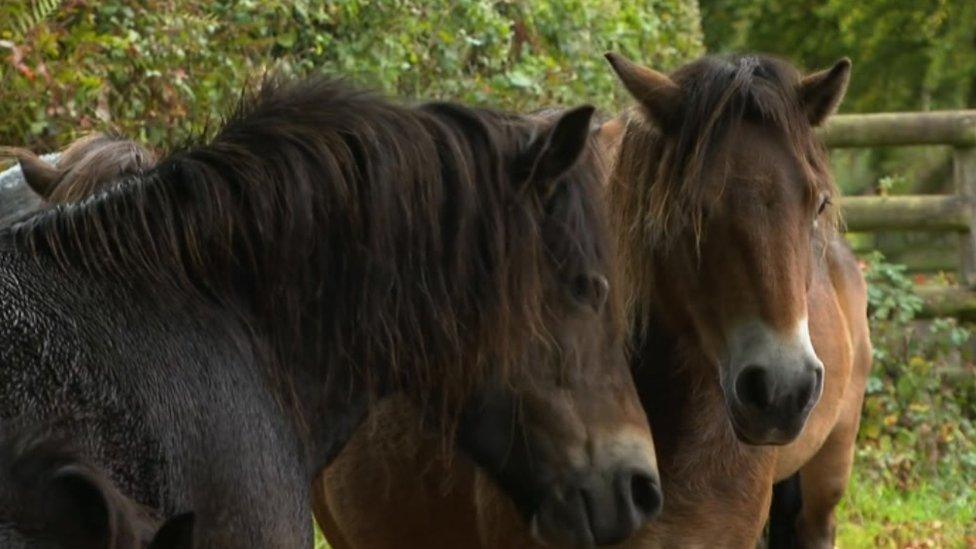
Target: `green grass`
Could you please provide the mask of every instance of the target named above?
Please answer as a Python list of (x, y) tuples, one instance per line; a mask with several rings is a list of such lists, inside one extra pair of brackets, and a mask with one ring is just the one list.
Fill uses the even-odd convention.
[(315, 540), (314, 549), (330, 549), (328, 544), (324, 538), (320, 530), (316, 524), (315, 531)]
[(838, 547), (846, 549), (867, 547), (916, 548), (927, 547), (950, 548), (976, 548), (976, 488), (950, 478), (940, 479), (926, 479), (919, 482), (918, 487), (908, 491), (903, 491), (893, 486), (871, 482), (857, 474), (856, 469), (838, 513)]

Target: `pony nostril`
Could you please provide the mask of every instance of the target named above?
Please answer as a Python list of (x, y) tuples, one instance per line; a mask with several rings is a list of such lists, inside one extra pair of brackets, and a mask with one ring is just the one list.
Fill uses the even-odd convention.
[(823, 370), (822, 366), (817, 366), (811, 370), (811, 375), (807, 377), (806, 381), (798, 392), (795, 403), (796, 411), (798, 412), (806, 410), (812, 406), (818, 398), (822, 387), (823, 377)]
[(663, 497), (654, 477), (643, 473), (636, 473), (631, 477), (630, 488), (632, 502), (636, 508), (639, 514), (647, 519), (654, 517), (661, 511)]
[(800, 389), (797, 394), (794, 405), (795, 409), (794, 412), (799, 412), (806, 408), (807, 405), (810, 401), (814, 390), (815, 380), (810, 380), (810, 383), (805, 383)]
[(632, 536), (642, 525), (656, 516), (661, 511), (662, 497), (655, 475), (644, 468), (623, 467), (613, 474), (611, 484), (607, 485), (594, 484), (591, 488), (583, 490), (583, 498), (587, 504), (589, 523), (594, 543), (599, 546), (619, 544)]
[(772, 400), (769, 381), (766, 371), (762, 367), (756, 366), (747, 366), (738, 375), (735, 382), (735, 391), (737, 399), (744, 404), (754, 407), (760, 410), (764, 410), (770, 406)]

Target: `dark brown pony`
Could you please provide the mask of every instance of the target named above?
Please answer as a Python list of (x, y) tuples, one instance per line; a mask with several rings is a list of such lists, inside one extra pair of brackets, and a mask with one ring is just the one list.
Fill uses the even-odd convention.
[[(466, 547), (477, 543), (478, 503), (463, 494), (471, 491), (477, 470), (480, 480), (498, 493), (496, 480), (464, 455), (446, 456), (441, 452), (436, 431), (426, 430), (417, 420), (419, 411), (405, 398), (385, 400), (371, 412), (368, 424), (355, 433), (347, 448), (323, 474), (317, 486), (314, 505), (316, 518), (333, 548), (362, 547)], [(565, 447), (573, 449), (564, 455), (566, 471), (573, 469), (573, 462), (617, 462), (629, 453), (627, 437), (643, 432), (644, 412), (630, 403), (625, 392), (601, 390), (612, 385), (624, 386), (613, 371), (605, 369), (563, 384), (559, 391), (540, 390), (522, 395), (522, 422), (540, 443), (534, 451), (545, 452), (547, 447)], [(598, 326), (588, 322), (580, 323), (579, 306), (555, 294), (551, 300), (557, 306), (549, 321), (551, 331), (569, 333), (583, 343)], [(576, 167), (591, 174), (593, 201), (602, 205), (608, 157), (594, 131), (587, 143), (588, 152)], [(661, 504), (656, 489), (633, 479), (621, 483), (620, 495), (634, 498), (638, 508), (655, 509)], [(581, 517), (580, 528), (593, 530), (575, 540), (564, 539), (555, 546), (605, 545), (621, 538), (598, 534), (607, 528)], [(612, 274), (616, 270), (592, 256), (591, 252), (581, 248), (561, 252), (558, 263), (591, 265), (580, 272), (594, 269)], [(621, 299), (627, 290), (621, 290), (613, 277), (605, 313), (620, 319)], [(520, 124), (550, 124), (566, 114), (564, 110), (549, 110), (523, 118)], [(541, 524), (531, 523), (529, 528), (516, 526), (515, 531), (532, 531), (533, 539), (546, 540)], [(519, 509), (506, 497), (500, 503), (520, 525)], [(516, 440), (527, 435), (514, 433)], [(556, 204), (569, 197), (557, 198)]]
[[(591, 108), (577, 109), (548, 124), (444, 103), (406, 109), (322, 79), (284, 86), (270, 85), (208, 143), (174, 154), (147, 173), (131, 176), (94, 197), (38, 214), (0, 234), (0, 305), (0, 365), (19, 374), (0, 386), (0, 417), (50, 417), (68, 406), (86, 450), (139, 501), (167, 513), (190, 507), (197, 513), (197, 537), (206, 545), (298, 546), (310, 540), (307, 509), (311, 478), (338, 453), (373, 401), (402, 389), (436, 429), (453, 434), (460, 447), (491, 475), (542, 539), (558, 543), (624, 539), (660, 507), (651, 440), (624, 359), (611, 241), (605, 233), (598, 177), (577, 165), (585, 156)], [(547, 422), (553, 405), (566, 408), (567, 422)], [(614, 451), (591, 453), (592, 441), (605, 441)], [(22, 317), (37, 325), (21, 332)]]
[(121, 493), (107, 476), (80, 453), (65, 436), (35, 427), (21, 426), (4, 426), (0, 431), (0, 545), (6, 549), (193, 549), (193, 513), (184, 513), (160, 523), (150, 510), (136, 503)]
[[(798, 515), (777, 515), (782, 521), (771, 525), (772, 545), (832, 546), (834, 533), (833, 510), (846, 487), (871, 353), (867, 322), (865, 284), (855, 261), (836, 230), (836, 214), (830, 203), (836, 192), (827, 167), (826, 154), (812, 131), (834, 111), (846, 88), (851, 63), (843, 59), (830, 69), (804, 77), (784, 62), (764, 57), (705, 58), (666, 76), (612, 55), (608, 57), (640, 108), (604, 125), (601, 134), (618, 159), (608, 188), (628, 278), (634, 289), (629, 306), (633, 327), (635, 377), (653, 428), (665, 498), (664, 513), (626, 545), (636, 547), (754, 547), (769, 509), (773, 483), (798, 475), (802, 504)], [(382, 507), (347, 506), (356, 487), (370, 491), (360, 501), (433, 501), (446, 520), (425, 521), (439, 525), (406, 547), (422, 547), (447, 535), (456, 546), (535, 547), (532, 537), (514, 522), (508, 505), (476, 469), (464, 464), (456, 470), (460, 481), (441, 491), (449, 501), (435, 501), (434, 485), (414, 482), (426, 465), (419, 458), (395, 468), (404, 489), (392, 484), (384, 500), (367, 481), (378, 467), (365, 450), (353, 446), (327, 473), (325, 490), (336, 495), (334, 505), (363, 523), (381, 524)], [(363, 542), (339, 547), (376, 548), (396, 545)], [(436, 462), (427, 474), (433, 480), (447, 475)], [(341, 476), (349, 488), (335, 489)]]

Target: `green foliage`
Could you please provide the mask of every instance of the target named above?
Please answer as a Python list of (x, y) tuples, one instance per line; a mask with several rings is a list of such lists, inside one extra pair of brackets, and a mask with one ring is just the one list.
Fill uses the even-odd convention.
[[(922, 323), (913, 319), (922, 305), (903, 266), (889, 265), (877, 251), (867, 256), (865, 263), (875, 363), (868, 381), (856, 456), (857, 477), (844, 513), (862, 529), (848, 531), (849, 536), (865, 536), (872, 546), (899, 546), (925, 538), (937, 539), (937, 546), (965, 543), (965, 536), (976, 536), (970, 522), (956, 523), (955, 519), (971, 521), (976, 494), (972, 487), (976, 484), (976, 369), (972, 362), (972, 348), (976, 340), (971, 328), (946, 318)], [(935, 516), (916, 506), (924, 504), (941, 506)], [(874, 488), (861, 490), (856, 485)]]
[(11, 4), (3, 9), (2, 13), (8, 21), (11, 21), (10, 30), (17, 33), (16, 36), (25, 36), (31, 29), (40, 24), (57, 10), (63, 2), (60, 0), (36, 0), (28, 4), (24, 3)]
[(324, 71), (407, 98), (447, 98), (517, 109), (591, 102), (608, 108), (624, 98), (601, 54), (612, 49), (667, 69), (702, 53), (697, 4), (694, 0), (649, 0), (627, 3), (604, 0), (568, 0), (545, 2), (470, 0), (216, 0), (208, 3), (189, 0), (113, 0), (61, 3), (50, 0), (7, 0), (0, 9), (0, 142), (48, 148), (63, 144), (80, 131), (115, 125), (127, 134), (155, 145), (177, 142), (199, 131), (209, 120), (227, 111), (248, 83), (253, 84), (269, 72), (295, 74)]
[(908, 277), (905, 266), (887, 263), (882, 253), (875, 251), (866, 255), (863, 259), (866, 265), (865, 276), (868, 286), (868, 296), (869, 318), (874, 322), (893, 321), (901, 324), (905, 324), (912, 320), (921, 309), (923, 304), (921, 299), (915, 292), (912, 280)]

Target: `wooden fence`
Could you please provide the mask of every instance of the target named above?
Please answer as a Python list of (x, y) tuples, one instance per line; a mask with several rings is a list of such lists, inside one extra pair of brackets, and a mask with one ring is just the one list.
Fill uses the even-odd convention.
[(835, 116), (820, 134), (830, 148), (852, 148), (886, 146), (945, 145), (953, 147), (953, 194), (879, 197), (855, 196), (843, 198), (841, 204), (847, 230), (861, 232), (904, 230), (957, 233), (958, 242), (958, 287), (948, 288), (920, 287), (919, 291), (925, 300), (924, 315), (929, 316), (954, 316), (976, 320), (976, 235), (976, 110), (918, 113), (893, 113)]

